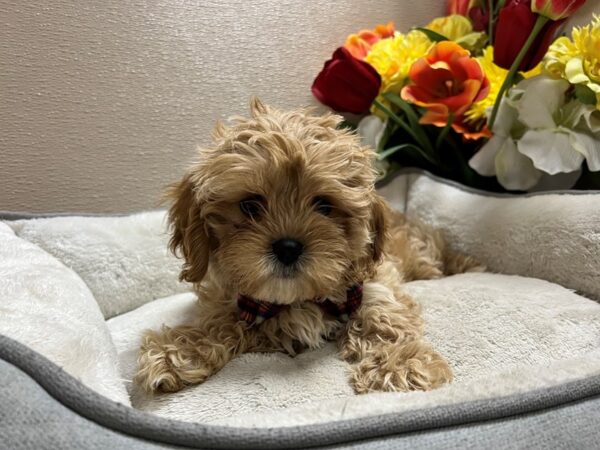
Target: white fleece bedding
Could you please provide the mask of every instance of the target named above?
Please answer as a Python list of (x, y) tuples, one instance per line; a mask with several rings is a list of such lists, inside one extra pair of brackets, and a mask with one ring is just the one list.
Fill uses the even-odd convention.
[(171, 395), (147, 397), (130, 384), (142, 329), (185, 323), (194, 312), (194, 297), (188, 286), (177, 281), (180, 262), (167, 253), (164, 212), (152, 212), (123, 217), (61, 217), (0, 223), (0, 333), (17, 339), (50, 358), (93, 389), (110, 398), (156, 414), (191, 421), (249, 426), (294, 425), (511, 394), (600, 373), (600, 305), (557, 284), (600, 300), (600, 194), (549, 194), (527, 197), (491, 197), (463, 190), (425, 175), (406, 174), (380, 189), (394, 207), (443, 228), (452, 244), (481, 259), (494, 271), (543, 278), (556, 284), (532, 278), (494, 274), (465, 274), (441, 280), (413, 282), (405, 287), (423, 305), (428, 338), (451, 361), (456, 377), (454, 384), (429, 393), (381, 394), (355, 397), (346, 381), (346, 365), (336, 357), (334, 344), (291, 358), (281, 354), (252, 354), (239, 357), (204, 384)]
[(547, 193), (531, 196), (519, 196), (509, 195), (498, 197), (467, 191), (421, 174), (411, 174), (397, 178), (385, 188), (392, 192), (405, 192), (405, 212), (445, 231), (445, 235), (454, 247), (474, 256), (486, 264), (490, 271), (545, 279), (576, 290), (589, 298), (600, 300), (600, 192), (582, 192), (578, 194), (558, 193)]
[[(338, 358), (333, 343), (317, 351), (303, 353), (294, 358), (281, 354), (247, 354), (235, 359), (203, 385), (194, 386), (177, 393), (147, 397), (128, 382), (128, 387), (134, 407), (163, 416), (186, 421), (254, 427), (289, 426), (342, 418), (359, 417), (379, 412), (389, 412), (509, 394), (547, 386), (593, 374), (600, 374), (600, 305), (559, 286), (542, 280), (497, 274), (465, 274), (438, 280), (407, 283), (406, 290), (423, 305), (427, 338), (450, 360), (455, 376), (454, 384), (433, 392), (378, 395), (355, 397), (347, 381), (347, 365)], [(163, 322), (172, 326), (190, 321), (195, 311), (195, 299), (192, 293), (156, 300), (138, 309), (108, 321), (119, 356), (124, 379), (130, 379), (135, 371), (135, 359), (142, 330), (149, 327), (159, 329)]]
[(179, 282), (180, 263), (167, 249), (168, 236), (166, 232), (165, 215), (164, 211), (154, 211), (118, 217), (61, 217), (14, 221), (9, 224), (18, 236), (34, 243), (77, 272), (91, 290), (105, 318), (114, 317), (155, 299), (190, 290), (189, 284)]
[(30, 347), (62, 367), (68, 372), (99, 393), (126, 405), (130, 404), (118, 367), (117, 355), (105, 322), (92, 293), (77, 274), (34, 244), (18, 238), (6, 224), (0, 222), (0, 334), (8, 336)]

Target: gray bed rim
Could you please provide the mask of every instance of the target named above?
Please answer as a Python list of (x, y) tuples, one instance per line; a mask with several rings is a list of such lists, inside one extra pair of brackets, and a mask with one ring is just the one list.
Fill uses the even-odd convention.
[(535, 413), (600, 396), (600, 374), (555, 386), (502, 397), (420, 409), (398, 413), (389, 413), (361, 418), (337, 420), (325, 423), (290, 427), (248, 428), (200, 424), (167, 419), (131, 408), (113, 401), (95, 392), (40, 354), (13, 339), (0, 335), (0, 358), (24, 372), (57, 401), (75, 413), (103, 427), (131, 436), (164, 444), (179, 445), (193, 448), (238, 449), (260, 448), (265, 449), (278, 449), (301, 448), (347, 443), (368, 439), (511, 418), (526, 414)]

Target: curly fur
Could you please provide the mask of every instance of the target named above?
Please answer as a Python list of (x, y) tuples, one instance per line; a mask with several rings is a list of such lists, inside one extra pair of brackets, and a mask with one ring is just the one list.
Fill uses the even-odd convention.
[[(252, 99), (250, 118), (237, 118), (231, 126), (216, 124), (213, 147), (200, 150), (200, 157), (181, 181), (172, 187), (168, 195), (173, 201), (169, 214), (172, 229), (171, 248), (185, 259), (180, 278), (193, 283), (200, 299), (196, 323), (144, 335), (136, 380), (146, 391), (174, 392), (189, 384), (201, 383), (236, 356), (245, 352), (284, 352), (293, 355), (305, 348), (318, 348), (328, 339), (338, 339), (341, 357), (351, 363), (351, 381), (357, 393), (377, 391), (429, 390), (453, 379), (448, 362), (423, 339), (423, 325), (418, 305), (402, 291), (402, 283), (418, 279), (428, 279), (482, 268), (469, 257), (454, 252), (445, 243), (441, 234), (392, 211), (374, 189), (375, 173), (372, 167), (373, 152), (360, 144), (354, 134), (336, 128), (342, 118), (334, 115), (312, 116), (305, 111), (280, 112)], [(363, 303), (347, 324), (325, 314), (311, 299), (322, 297), (341, 301), (348, 286), (364, 281)], [(238, 319), (236, 297), (239, 292), (256, 298), (289, 305), (271, 319), (251, 328)], [(285, 271), (270, 252), (272, 241), (288, 236), (303, 242), (305, 250), (293, 275)], [(239, 206), (242, 199), (260, 197), (260, 211), (255, 218), (244, 215)], [(324, 215), (315, 209), (315, 198), (326, 198), (332, 205), (331, 213)]]

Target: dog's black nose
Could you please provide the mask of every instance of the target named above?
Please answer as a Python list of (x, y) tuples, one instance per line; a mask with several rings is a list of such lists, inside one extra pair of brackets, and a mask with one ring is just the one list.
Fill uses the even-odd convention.
[(303, 250), (303, 244), (296, 240), (287, 238), (283, 238), (273, 242), (272, 246), (273, 252), (277, 258), (280, 262), (287, 266), (292, 264), (297, 261)]

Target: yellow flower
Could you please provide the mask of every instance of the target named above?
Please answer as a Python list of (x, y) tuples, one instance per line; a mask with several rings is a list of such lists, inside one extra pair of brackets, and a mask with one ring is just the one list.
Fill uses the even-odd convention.
[(451, 40), (456, 40), (472, 32), (473, 31), (471, 23), (466, 17), (459, 15), (450, 15), (448, 16), (440, 17), (433, 20), (425, 27), (442, 35)]
[(432, 43), (422, 32), (414, 30), (406, 34), (395, 33), (394, 37), (378, 41), (372, 46), (371, 50), (365, 59), (378, 72), (382, 79), (381, 93), (390, 92), (394, 92), (398, 93), (407, 81), (408, 73), (410, 68), (415, 61), (427, 53)]
[(437, 18), (432, 21), (425, 27), (457, 43), (472, 52), (476, 50), (481, 50), (481, 47), (486, 39), (485, 34), (480, 32), (474, 32), (471, 21), (462, 15), (451, 15)]
[[(423, 32), (416, 30), (404, 34), (396, 32), (393, 37), (380, 40), (374, 44), (365, 59), (380, 75), (382, 79), (381, 93), (390, 92), (399, 93), (402, 88), (408, 81), (408, 72), (413, 63), (418, 59), (426, 55), (433, 44)], [(483, 33), (474, 33), (470, 20), (457, 14), (438, 18), (429, 23), (426, 27), (456, 42), (460, 45), (470, 50), (480, 44)]]
[[(480, 121), (485, 118), (486, 110), (494, 105), (500, 88), (508, 72), (508, 70), (502, 68), (493, 63), (493, 46), (488, 46), (484, 51), (482, 56), (477, 58), (483, 68), (484, 72), (490, 83), (490, 89), (487, 97), (480, 101), (473, 104), (465, 114), (466, 122), (473, 123)], [(525, 79), (537, 75), (541, 72), (541, 65), (539, 64), (529, 71), (520, 73)]]
[(600, 16), (595, 15), (592, 23), (585, 26), (573, 28), (571, 39), (564, 37), (557, 39), (550, 47), (543, 61), (545, 70), (553, 77), (566, 79), (572, 84), (581, 84), (586, 86), (595, 93), (597, 102), (595, 107), (600, 110)]

